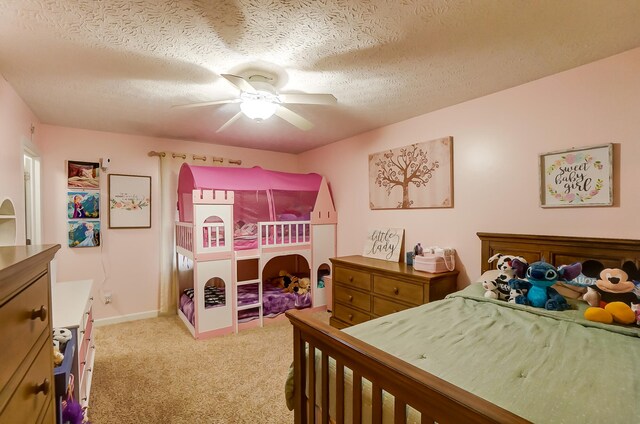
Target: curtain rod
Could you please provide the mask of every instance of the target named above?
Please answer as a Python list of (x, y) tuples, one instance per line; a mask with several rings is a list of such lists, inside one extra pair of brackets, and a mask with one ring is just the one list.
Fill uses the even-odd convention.
[[(201, 160), (206, 163), (208, 157), (205, 155), (200, 156), (195, 154), (178, 153), (171, 152), (170, 155), (174, 158), (181, 158), (186, 161), (187, 155), (192, 156), (192, 160)], [(154, 156), (163, 157), (167, 156), (168, 152), (162, 152), (151, 151), (147, 154), (151, 157)], [(242, 164), (242, 160), (236, 159), (226, 159), (229, 164), (233, 164), (240, 165)], [(225, 160), (225, 158), (212, 156), (211, 158), (212, 162), (216, 162), (223, 163)]]

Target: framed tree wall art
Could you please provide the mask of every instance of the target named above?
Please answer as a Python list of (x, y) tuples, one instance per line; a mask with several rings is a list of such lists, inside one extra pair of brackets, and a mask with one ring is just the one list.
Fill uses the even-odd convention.
[(540, 176), (540, 207), (603, 206), (613, 206), (613, 186), (612, 182), (613, 170), (613, 144), (603, 145), (546, 153), (539, 156)]
[(445, 137), (438, 139), (414, 144), (369, 155), (369, 191), (370, 209), (448, 208), (453, 206), (453, 137)]
[(115, 174), (109, 174), (109, 228), (151, 228), (151, 176), (146, 176)]

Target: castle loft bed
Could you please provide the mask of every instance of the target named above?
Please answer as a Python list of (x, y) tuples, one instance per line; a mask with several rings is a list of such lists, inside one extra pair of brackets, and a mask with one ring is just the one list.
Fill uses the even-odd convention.
[(329, 258), (335, 255), (335, 243), (337, 218), (326, 180), (318, 174), (299, 174), (265, 170), (261, 168), (231, 168), (184, 165), (179, 172), (178, 191), (178, 206), (179, 220), (176, 224), (176, 247), (178, 278), (178, 314), (194, 337), (198, 339), (239, 330), (241, 322), (262, 326), (264, 317), (275, 317), (289, 309), (326, 308), (326, 292), (321, 278), (329, 271)]
[[(486, 298), (481, 283), (472, 283), (468, 287), (441, 300), (369, 321), (340, 331), (294, 311), (286, 312), (294, 328), (294, 364), (287, 383), (287, 402), (295, 411), (295, 422), (350, 423), (567, 423), (640, 422), (640, 325), (603, 324), (585, 320), (582, 315), (588, 304), (578, 298), (568, 300), (571, 310), (553, 311)], [(530, 263), (543, 259), (556, 266), (594, 259), (608, 268), (640, 267), (640, 240), (478, 233), (482, 243), (483, 276), (496, 276), (488, 261), (496, 253), (522, 256)]]

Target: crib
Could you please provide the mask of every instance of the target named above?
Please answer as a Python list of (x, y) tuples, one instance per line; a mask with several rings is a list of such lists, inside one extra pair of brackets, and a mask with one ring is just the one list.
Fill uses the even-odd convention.
[[(185, 164), (181, 167), (178, 180), (178, 220), (175, 227), (176, 256), (177, 266), (178, 314), (195, 339), (200, 339), (235, 332), (243, 328), (265, 324), (265, 319), (279, 317), (290, 308), (316, 310), (325, 309), (328, 295), (322, 280), (330, 271), (329, 258), (335, 256), (337, 216), (326, 180), (318, 174), (297, 174), (266, 170), (259, 167), (249, 168), (231, 168), (196, 166)], [(309, 278), (309, 287), (307, 293), (285, 292), (280, 285), (279, 274), (284, 270), (297, 278)]]

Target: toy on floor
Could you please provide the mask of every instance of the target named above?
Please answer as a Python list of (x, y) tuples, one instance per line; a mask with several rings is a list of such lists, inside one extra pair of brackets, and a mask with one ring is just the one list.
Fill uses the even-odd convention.
[[(629, 279), (629, 275), (624, 270), (616, 268), (604, 268), (599, 273), (599, 278), (593, 286), (589, 286), (586, 293), (583, 298), (590, 306), (584, 313), (584, 317), (588, 320), (610, 324), (614, 322), (622, 324), (632, 324), (637, 321), (637, 311), (632, 310), (632, 306), (640, 301), (639, 297), (634, 293), (635, 289), (635, 284)], [(594, 264), (590, 263), (588, 272), (593, 272), (597, 268), (599, 263)]]
[(62, 327), (57, 328), (53, 328), (52, 339), (59, 342), (59, 348), (62, 352), (65, 347), (67, 342), (71, 340), (72, 334), (69, 329)]
[(569, 308), (567, 301), (554, 289), (551, 286), (560, 280), (572, 280), (580, 274), (582, 267), (580, 263), (576, 263), (556, 268), (550, 264), (544, 261), (535, 262), (530, 265), (524, 263), (517, 259), (514, 259), (512, 264), (516, 271), (516, 275), (521, 278), (526, 277), (526, 281), (512, 280), (512, 286), (519, 289), (526, 288), (527, 292), (526, 296), (520, 296), (516, 298), (515, 303), (553, 310), (563, 311)]
[(61, 365), (64, 359), (64, 355), (60, 351), (60, 345), (59, 341), (55, 340), (53, 340), (53, 358), (54, 366), (57, 366), (56, 367)]
[(482, 282), (483, 287), (485, 290), (484, 297), (488, 298), (504, 300), (509, 300), (511, 295), (511, 288), (509, 285), (509, 281), (515, 278), (515, 270), (512, 266), (513, 260), (517, 258), (521, 263), (526, 263), (525, 259), (519, 256), (504, 255), (501, 253), (497, 253), (487, 260), (491, 263), (497, 260), (496, 267), (501, 273), (493, 280), (486, 280)]
[(73, 399), (74, 381), (74, 375), (70, 374), (69, 378), (69, 382), (67, 388), (67, 399), (62, 401), (62, 422), (72, 424), (82, 424), (86, 422), (85, 412), (83, 407), (78, 402)]

